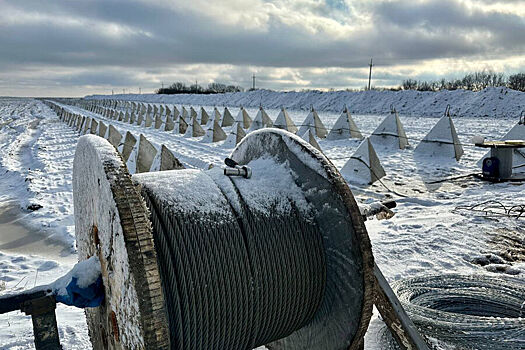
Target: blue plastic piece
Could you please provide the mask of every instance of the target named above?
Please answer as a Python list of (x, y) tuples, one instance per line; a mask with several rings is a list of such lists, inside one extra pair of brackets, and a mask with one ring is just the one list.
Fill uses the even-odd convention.
[(67, 295), (56, 295), (56, 301), (68, 305), (75, 306), (79, 308), (94, 307), (100, 306), (104, 299), (104, 291), (102, 282), (102, 278), (100, 275), (97, 280), (92, 284), (84, 288), (80, 288), (77, 283), (77, 278), (72, 276), (71, 282), (66, 286)]
[(482, 169), (483, 175), (488, 178), (492, 178), (495, 179), (499, 178), (499, 159), (494, 157), (491, 157), (484, 159)]

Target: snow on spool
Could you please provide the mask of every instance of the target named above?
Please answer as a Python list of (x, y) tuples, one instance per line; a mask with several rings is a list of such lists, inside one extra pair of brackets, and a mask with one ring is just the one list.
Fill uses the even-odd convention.
[(136, 174), (131, 178), (120, 155), (107, 141), (93, 136), (82, 137), (77, 148), (74, 170), (75, 218), (80, 260), (96, 254), (102, 262), (106, 304), (88, 312), (89, 331), (95, 348), (198, 349), (250, 349), (264, 344), (271, 349), (359, 349), (371, 316), (374, 292), (373, 259), (369, 238), (357, 205), (345, 181), (328, 160), (300, 138), (282, 130), (266, 129), (250, 133), (233, 152), (230, 158), (240, 166), (252, 168), (252, 178), (227, 176), (217, 167), (207, 171), (183, 170)]

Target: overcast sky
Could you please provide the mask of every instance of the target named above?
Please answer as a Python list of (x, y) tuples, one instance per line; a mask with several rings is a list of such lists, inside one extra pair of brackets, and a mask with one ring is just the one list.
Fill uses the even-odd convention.
[(97, 93), (125, 92), (151, 92), (162, 84), (168, 85), (175, 81), (205, 85), (213, 81), (250, 87), (252, 73), (256, 74), (258, 87), (282, 90), (360, 88), (367, 85), (369, 57), (374, 57), (373, 86), (398, 86), (404, 78), (429, 79), (458, 77), (467, 72), (489, 69), (510, 74), (525, 70), (525, 0), (277, 0), (273, 1), (253, 0), (82, 0), (0, 0), (0, 95), (69, 96)]

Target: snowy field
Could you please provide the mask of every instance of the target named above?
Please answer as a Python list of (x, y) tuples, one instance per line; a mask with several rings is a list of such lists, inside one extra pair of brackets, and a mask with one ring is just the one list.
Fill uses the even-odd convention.
[[(431, 185), (426, 182), (480, 171), (477, 161), (487, 152), (470, 144), (472, 136), (481, 135), (489, 139), (500, 139), (517, 121), (518, 112), (506, 117), (472, 117), (470, 112), (453, 119), (465, 152), (460, 161), (415, 157), (413, 149), (437, 121), (439, 114), (425, 117), (400, 114), (411, 146), (404, 150), (375, 147), (387, 175), (382, 179), (388, 188), (406, 196), (402, 198), (392, 194), (379, 183), (369, 186), (350, 185), (359, 202), (368, 203), (392, 195), (397, 201), (396, 215), (388, 220), (369, 220), (367, 225), (377, 263), (389, 281), (431, 273), (459, 272), (466, 273), (508, 274), (522, 279), (525, 274), (524, 248), (525, 232), (523, 221), (504, 217), (484, 218), (464, 210), (455, 210), (459, 206), (471, 206), (494, 198), (507, 205), (524, 204), (525, 184), (515, 183), (492, 184), (471, 178)], [(65, 124), (43, 103), (29, 99), (1, 98), (0, 106), (0, 282), (6, 290), (15, 291), (52, 281), (69, 269), (75, 261), (73, 213), (71, 185), (72, 162), (78, 134)], [(167, 145), (187, 167), (207, 169), (210, 164), (220, 165), (232, 149), (220, 142), (213, 144), (202, 142), (201, 138), (190, 139), (171, 133), (107, 120), (123, 134), (128, 130), (137, 135), (143, 133), (151, 142)], [(0, 349), (32, 349), (32, 330), (30, 318), (19, 313), (0, 316)], [(65, 349), (86, 349), (89, 345), (83, 312), (60, 305), (57, 311), (61, 340)], [(351, 140), (334, 141), (318, 140), (323, 151), (340, 170), (359, 145), (359, 141)], [(387, 115), (383, 114), (352, 115), (364, 136), (369, 136)], [(380, 323), (375, 316), (366, 343), (366, 349), (384, 349), (381, 339)], [(329, 129), (339, 116), (339, 104), (318, 113)], [(301, 124), (308, 112), (290, 108), (289, 113), (296, 124)], [(254, 100), (247, 112), (254, 119), (259, 101)], [(95, 115), (79, 108), (67, 106), (70, 111), (90, 116)], [(269, 108), (267, 112), (274, 121), (280, 110)], [(483, 266), (472, 262), (483, 260), (488, 256), (492, 258)], [(43, 206), (34, 212), (26, 209), (32, 204)], [(211, 116), (214, 102), (204, 106)], [(513, 105), (515, 110), (525, 94), (521, 94)], [(500, 100), (495, 96), (493, 106), (499, 106)], [(239, 109), (231, 108), (234, 117)], [(277, 109), (278, 104), (268, 104)], [(96, 115), (97, 119), (104, 120), (102, 116)]]

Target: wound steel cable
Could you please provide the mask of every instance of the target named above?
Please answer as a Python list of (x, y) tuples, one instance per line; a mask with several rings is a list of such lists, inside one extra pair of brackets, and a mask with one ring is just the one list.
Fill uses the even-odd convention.
[[(285, 193), (263, 213), (250, 205), (233, 180), (216, 185), (225, 202), (216, 204), (231, 214), (223, 214), (185, 210), (185, 203), (173, 203), (146, 186), (141, 189), (150, 210), (170, 330), (172, 349), (250, 349), (286, 337), (309, 322), (319, 307), (324, 293), (326, 270), (322, 236), (317, 225), (306, 217)], [(275, 209), (282, 208), (285, 203), (289, 209), (285, 212)]]

